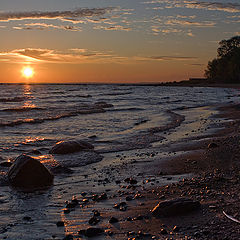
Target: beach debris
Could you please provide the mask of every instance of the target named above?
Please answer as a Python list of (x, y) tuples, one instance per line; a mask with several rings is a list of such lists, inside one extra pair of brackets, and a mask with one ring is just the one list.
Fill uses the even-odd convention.
[(87, 237), (94, 237), (99, 235), (105, 232), (104, 231), (102, 228), (95, 228), (91, 227), (85, 230), (84, 229), (79, 231), (78, 233), (81, 235), (83, 235)]
[(80, 151), (87, 150), (93, 150), (94, 148), (94, 146), (89, 143), (85, 141), (79, 140), (76, 140), (72, 141), (61, 141), (55, 144), (49, 152), (51, 154), (66, 154)]
[(176, 199), (163, 201), (161, 202), (156, 206), (154, 208), (152, 211), (153, 216), (158, 217), (166, 216), (164, 217), (179, 215), (183, 214), (187, 214), (191, 212), (192, 211), (199, 209), (200, 207), (201, 206), (199, 201), (194, 201), (190, 199), (182, 198), (178, 198)]
[(54, 177), (50, 171), (41, 163), (37, 160), (31, 157), (24, 154), (17, 157), (13, 164), (10, 168), (8, 172), (8, 177), (9, 181), (13, 186), (22, 188), (26, 188), (32, 190), (39, 188), (50, 186), (53, 182)]
[(117, 223), (119, 220), (117, 218), (113, 217), (111, 217), (109, 221), (109, 223), (113, 224), (111, 223)]
[(213, 142), (212, 142), (208, 144), (208, 148), (210, 149), (219, 147), (218, 144), (217, 144)]
[(223, 214), (229, 219), (237, 223), (240, 223), (240, 221), (233, 217), (234, 216), (229, 215), (224, 211), (223, 210)]

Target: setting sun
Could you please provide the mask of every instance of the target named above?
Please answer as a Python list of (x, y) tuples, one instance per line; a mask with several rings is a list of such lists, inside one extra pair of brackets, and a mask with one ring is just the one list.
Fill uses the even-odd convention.
[(34, 72), (33, 68), (29, 67), (24, 67), (22, 70), (22, 74), (25, 78), (29, 78), (33, 77), (34, 73)]

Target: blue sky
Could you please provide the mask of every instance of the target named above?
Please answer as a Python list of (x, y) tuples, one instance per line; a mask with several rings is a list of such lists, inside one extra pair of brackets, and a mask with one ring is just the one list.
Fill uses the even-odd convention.
[(42, 82), (46, 81), (63, 82), (101, 81), (108, 82), (144, 82), (177, 81), (191, 77), (202, 77), (208, 61), (215, 57), (219, 41), (240, 34), (240, 0), (203, 0), (127, 0), (70, 0), (66, 1), (60, 0), (2, 0), (0, 12), (0, 32), (2, 37), (0, 48), (0, 69), (6, 73), (1, 77), (0, 82), (24, 80), (19, 76), (19, 69), (24, 65), (32, 65), (36, 72), (34, 81)]

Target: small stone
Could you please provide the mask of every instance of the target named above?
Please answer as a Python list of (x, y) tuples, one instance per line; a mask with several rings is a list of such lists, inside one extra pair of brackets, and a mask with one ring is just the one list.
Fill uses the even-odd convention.
[(113, 217), (111, 217), (109, 221), (109, 223), (113, 224), (111, 223), (117, 223), (119, 220), (117, 218)]
[(85, 231), (84, 235), (88, 237), (94, 237), (99, 235), (103, 233), (105, 231), (101, 228), (89, 228), (86, 230)]
[(99, 220), (98, 218), (94, 216), (95, 217), (89, 218), (91, 219), (87, 222), (91, 225), (95, 225), (99, 223), (100, 222), (100, 218)]
[(94, 217), (95, 216), (97, 216), (95, 217), (100, 216), (100, 212), (97, 210), (93, 210)]
[(78, 205), (76, 203), (72, 202), (66, 204), (66, 208), (74, 208)]
[(98, 198), (97, 200), (107, 200), (107, 194), (106, 193), (102, 193)]
[(215, 143), (213, 142), (211, 143), (209, 143), (208, 146), (209, 149), (216, 148), (219, 146)]
[(73, 235), (69, 234), (70, 235), (66, 235), (63, 240), (73, 240), (74, 239)]
[(63, 209), (64, 213), (65, 214), (66, 214), (70, 213), (70, 209), (66, 208), (67, 209)]
[(126, 199), (126, 201), (132, 201), (133, 199), (133, 197), (129, 196), (127, 196)]
[(32, 220), (31, 217), (27, 216), (24, 216), (23, 219), (25, 221), (31, 221)]
[(63, 221), (59, 221), (56, 223), (57, 227), (63, 227), (64, 226), (64, 222)]
[(163, 228), (163, 230), (162, 228), (160, 232), (162, 235), (166, 235), (167, 234), (167, 230)]

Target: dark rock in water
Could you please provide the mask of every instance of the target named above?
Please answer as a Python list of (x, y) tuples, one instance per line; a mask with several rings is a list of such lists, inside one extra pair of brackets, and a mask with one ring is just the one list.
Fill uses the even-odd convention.
[(211, 143), (209, 143), (208, 146), (209, 149), (214, 148), (220, 147), (215, 143), (213, 142)]
[(63, 221), (59, 221), (56, 223), (57, 227), (63, 227), (64, 226), (64, 222)]
[(78, 232), (80, 235), (84, 235), (88, 237), (94, 237), (99, 235), (105, 232), (104, 231), (102, 228), (93, 228), (91, 227), (85, 230), (81, 230)]
[(53, 178), (54, 178), (51, 172), (42, 164), (37, 160), (29, 156), (25, 155), (20, 155), (20, 156), (16, 158), (16, 159), (11, 167), (8, 172), (8, 177), (9, 181), (12, 185), (16, 187), (25, 188), (33, 190), (33, 189), (45, 187), (50, 186), (53, 182)]
[(165, 217), (178, 215), (183, 214), (187, 214), (194, 210), (196, 210), (200, 208), (200, 206), (201, 206), (199, 201), (194, 201), (190, 199), (178, 198), (180, 199), (169, 200), (161, 202), (152, 210), (152, 214), (156, 217), (161, 217), (165, 216)]
[(109, 223), (117, 223), (118, 221), (118, 219), (114, 217), (111, 217), (109, 221)]
[(81, 151), (86, 150), (90, 150), (94, 149), (94, 146), (87, 142), (79, 140), (75, 141), (69, 141), (65, 142), (63, 141), (59, 142), (53, 146), (53, 147), (49, 152), (49, 153), (54, 154), (66, 154)]
[(10, 167), (12, 164), (12, 162), (5, 161), (7, 162), (2, 162), (1, 161), (0, 166), (5, 167)]

